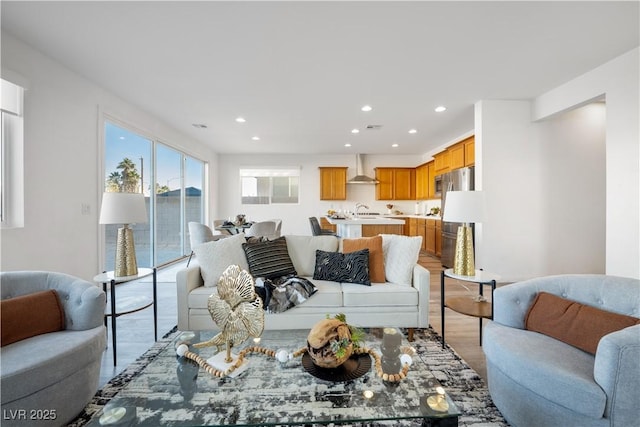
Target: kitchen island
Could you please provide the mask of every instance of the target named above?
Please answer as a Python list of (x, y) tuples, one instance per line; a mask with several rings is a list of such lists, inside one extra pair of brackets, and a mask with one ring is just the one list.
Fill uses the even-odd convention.
[(377, 216), (373, 217), (357, 217), (345, 219), (337, 219), (330, 217), (325, 217), (330, 224), (336, 225), (338, 235), (343, 238), (354, 238), (375, 236), (379, 234), (403, 234), (403, 228), (405, 223), (404, 219), (380, 217)]

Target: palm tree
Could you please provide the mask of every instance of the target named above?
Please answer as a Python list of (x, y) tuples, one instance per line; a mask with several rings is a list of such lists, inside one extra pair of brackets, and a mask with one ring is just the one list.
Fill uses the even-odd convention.
[(121, 176), (121, 191), (126, 192), (139, 192), (139, 186), (140, 174), (138, 173), (136, 164), (129, 158), (125, 158), (117, 165), (117, 169), (122, 169)]
[(121, 191), (122, 183), (122, 177), (120, 173), (116, 171), (113, 171), (109, 176), (106, 181), (106, 191), (111, 192), (119, 192)]

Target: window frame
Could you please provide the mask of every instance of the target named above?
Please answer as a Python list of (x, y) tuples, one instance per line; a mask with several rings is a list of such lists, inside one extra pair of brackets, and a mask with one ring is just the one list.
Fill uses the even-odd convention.
[[(244, 206), (249, 205), (263, 206), (270, 205), (300, 205), (300, 190), (301, 166), (263, 166), (261, 167), (239, 167), (240, 204)], [(297, 188), (295, 197), (289, 196), (296, 201), (274, 201), (274, 184), (274, 178), (289, 178), (288, 188), (290, 194), (293, 187)], [(255, 196), (244, 196), (244, 180), (247, 178), (253, 178), (258, 179), (257, 192)], [(268, 179), (268, 194), (260, 193), (259, 179)], [(266, 199), (266, 203), (258, 203), (244, 200), (249, 198), (259, 199), (263, 198)], [(294, 177), (298, 182), (292, 183)]]

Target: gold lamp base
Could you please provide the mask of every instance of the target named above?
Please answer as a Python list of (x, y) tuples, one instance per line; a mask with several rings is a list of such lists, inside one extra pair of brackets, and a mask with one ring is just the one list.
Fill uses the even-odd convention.
[(114, 275), (116, 277), (136, 276), (138, 273), (134, 242), (133, 231), (126, 223), (123, 227), (118, 229), (116, 247), (116, 251)]
[(470, 276), (475, 276), (475, 268), (473, 243), (472, 228), (467, 224), (458, 227), (454, 260), (453, 273), (457, 275)]

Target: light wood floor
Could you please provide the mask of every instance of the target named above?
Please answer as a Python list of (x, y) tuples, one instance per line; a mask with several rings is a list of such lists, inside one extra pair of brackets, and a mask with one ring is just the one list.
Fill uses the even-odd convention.
[[(486, 382), (486, 364), (484, 354), (479, 342), (479, 319), (457, 313), (447, 308), (445, 312), (445, 340)], [(440, 307), (441, 303), (441, 273), (443, 269), (439, 259), (422, 252), (419, 258), (419, 263), (430, 271), (431, 275), (430, 286), (429, 322), (433, 329), (441, 335), (442, 331)], [(445, 278), (445, 290), (447, 298), (452, 297), (467, 296), (471, 299), (478, 294), (478, 284), (462, 282), (449, 278)], [(485, 286), (484, 294), (488, 301), (491, 301), (489, 287)]]
[[(113, 366), (110, 329), (109, 323), (108, 346), (103, 356), (100, 379), (100, 387), (135, 360), (154, 344), (153, 329), (153, 312), (151, 307), (141, 311), (117, 318), (117, 365)], [(479, 344), (478, 319), (456, 313), (446, 308), (446, 341), (481, 377), (486, 379), (486, 366), (483, 352)], [(185, 261), (158, 272), (158, 339), (177, 324), (175, 272), (184, 266)], [(418, 262), (431, 272), (429, 324), (441, 334), (440, 309), (440, 273), (442, 269), (439, 259), (422, 253)], [(140, 282), (132, 282), (117, 285), (117, 296), (134, 295), (151, 295), (151, 286), (150, 277)], [(467, 296), (472, 297), (477, 294), (477, 285), (466, 283), (461, 284), (451, 278), (445, 281), (447, 296)]]

